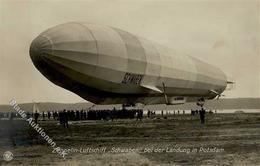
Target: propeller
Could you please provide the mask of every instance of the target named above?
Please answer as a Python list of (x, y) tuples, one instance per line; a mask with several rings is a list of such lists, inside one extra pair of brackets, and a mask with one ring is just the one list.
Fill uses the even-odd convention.
[(209, 91), (217, 95), (217, 100), (222, 96), (226, 96), (224, 94), (218, 93), (218, 92), (214, 90), (211, 90)]

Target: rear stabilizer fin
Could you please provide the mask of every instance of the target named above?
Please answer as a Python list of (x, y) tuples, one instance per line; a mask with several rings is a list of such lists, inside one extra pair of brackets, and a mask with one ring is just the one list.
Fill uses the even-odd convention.
[(156, 92), (163, 93), (163, 91), (162, 91), (158, 88), (156, 86), (148, 85), (140, 85), (145, 88)]

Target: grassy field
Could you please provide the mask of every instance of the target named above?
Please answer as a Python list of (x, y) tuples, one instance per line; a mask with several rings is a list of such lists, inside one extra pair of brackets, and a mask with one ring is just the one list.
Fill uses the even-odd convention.
[[(163, 118), (159, 116), (153, 119), (144, 118), (141, 122), (134, 119), (111, 121), (92, 121), (72, 122), (67, 130), (53, 121), (40, 121), (40, 125), (53, 140), (62, 148), (72, 150), (65, 159), (52, 152), (52, 148), (32, 129), (29, 126), (18, 120), (8, 121), (0, 121), (1, 131), (2, 135), (0, 145), (10, 145), (0, 147), (0, 154), (2, 154), (7, 150), (11, 151), (14, 155), (14, 159), (9, 162), (1, 160), (1, 164), (6, 165), (111, 165), (141, 165), (260, 165), (260, 114), (214, 114), (206, 116), (206, 125), (201, 125), (198, 117), (191, 117), (191, 115), (173, 115)], [(97, 149), (101, 151), (89, 151), (89, 149)], [(18, 125), (23, 127), (13, 129)]]

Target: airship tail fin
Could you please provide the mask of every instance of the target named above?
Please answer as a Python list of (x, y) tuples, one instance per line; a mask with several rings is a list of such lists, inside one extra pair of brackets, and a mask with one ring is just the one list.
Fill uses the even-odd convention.
[(149, 85), (140, 85), (145, 88), (156, 92), (163, 93), (160, 89), (155, 86)]
[(234, 89), (236, 85), (235, 81), (227, 81), (227, 86), (225, 90), (228, 91)]

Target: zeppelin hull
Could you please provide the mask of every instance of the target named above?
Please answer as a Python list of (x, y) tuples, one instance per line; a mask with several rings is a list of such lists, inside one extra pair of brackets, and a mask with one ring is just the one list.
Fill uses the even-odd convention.
[[(33, 62), (36, 67), (44, 76), (57, 85), (69, 90), (89, 101), (100, 104), (117, 103), (134, 103), (139, 102), (147, 104), (165, 103), (164, 96), (161, 92), (164, 88), (168, 98), (182, 96), (188, 101), (194, 99), (202, 97), (211, 99), (217, 95), (209, 91), (213, 90), (218, 93), (222, 93), (226, 87), (226, 75), (219, 69), (190, 56), (179, 54), (167, 48), (122, 30), (106, 26), (101, 26), (92, 24), (78, 23), (67, 23), (49, 29), (41, 34), (32, 42), (30, 50), (30, 55)], [(165, 88), (162, 87), (165, 83)]]

